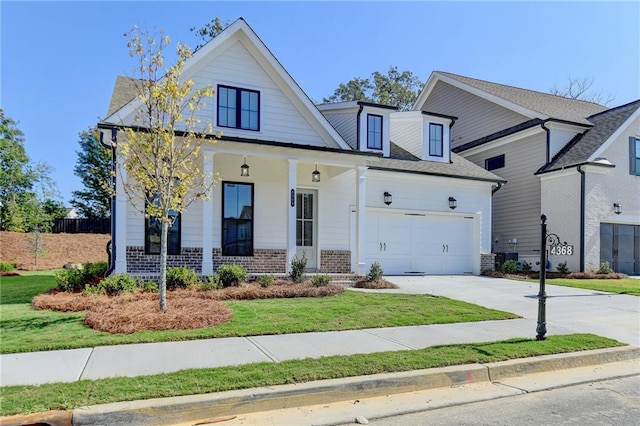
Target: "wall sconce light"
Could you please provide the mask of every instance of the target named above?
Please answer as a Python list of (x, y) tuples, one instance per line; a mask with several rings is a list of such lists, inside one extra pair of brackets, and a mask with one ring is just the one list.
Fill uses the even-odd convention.
[(615, 203), (613, 204), (614, 212), (615, 214), (620, 215), (622, 213), (622, 209), (621, 204), (617, 203)]
[(453, 197), (449, 197), (448, 202), (449, 200), (449, 208), (453, 210), (457, 207), (457, 200)]
[(392, 194), (388, 192), (384, 192), (384, 202), (388, 207), (391, 203), (392, 205)]
[(249, 167), (246, 163), (246, 157), (245, 155), (243, 164), (241, 167), (241, 177), (248, 177), (249, 175)]
[(320, 182), (321, 180), (321, 173), (318, 171), (317, 166), (317, 162), (315, 165), (315, 169), (312, 173), (312, 182)]

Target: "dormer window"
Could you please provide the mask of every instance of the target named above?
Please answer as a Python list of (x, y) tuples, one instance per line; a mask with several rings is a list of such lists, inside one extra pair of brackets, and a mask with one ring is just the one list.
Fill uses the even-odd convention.
[(219, 85), (217, 95), (218, 93), (217, 124), (220, 127), (226, 127), (246, 130), (259, 131), (260, 119), (260, 92), (241, 88)]
[(443, 125), (439, 124), (429, 123), (429, 155), (437, 157), (443, 157)]
[(381, 115), (367, 114), (367, 148), (370, 149), (382, 150), (382, 124), (383, 118)]

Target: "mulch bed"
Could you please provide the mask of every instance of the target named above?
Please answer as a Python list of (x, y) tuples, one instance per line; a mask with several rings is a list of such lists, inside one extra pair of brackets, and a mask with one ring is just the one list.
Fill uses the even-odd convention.
[(382, 278), (374, 281), (370, 281), (366, 279), (361, 279), (357, 281), (353, 286), (357, 288), (368, 289), (395, 289), (400, 288), (395, 284), (390, 282)]

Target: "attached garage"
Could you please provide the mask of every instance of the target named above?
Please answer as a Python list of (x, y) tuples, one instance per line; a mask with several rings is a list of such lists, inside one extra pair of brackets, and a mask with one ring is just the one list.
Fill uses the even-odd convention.
[(366, 256), (369, 265), (375, 261), (379, 262), (387, 275), (410, 274), (475, 274), (479, 267), (474, 260), (479, 257), (478, 250), (473, 248), (479, 246), (473, 235), (477, 219), (474, 215), (452, 214), (419, 213), (402, 211), (387, 211), (376, 209), (369, 209), (367, 213)]

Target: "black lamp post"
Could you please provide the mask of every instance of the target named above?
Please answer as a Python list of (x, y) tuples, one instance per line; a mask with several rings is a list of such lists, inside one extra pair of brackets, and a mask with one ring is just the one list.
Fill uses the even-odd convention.
[(541, 217), (541, 239), (540, 262), (540, 284), (538, 296), (538, 315), (536, 333), (537, 331), (536, 340), (546, 340), (546, 294), (545, 290), (546, 270), (546, 251), (547, 229), (546, 221), (547, 217), (543, 214)]

